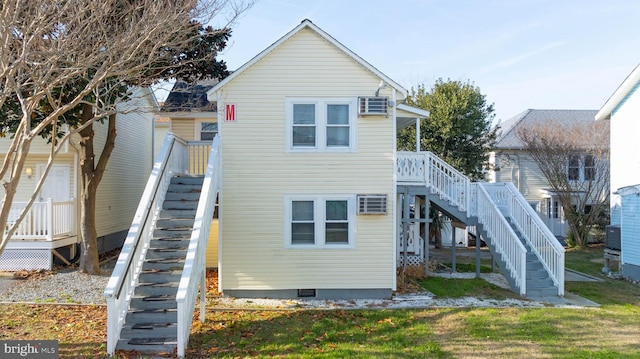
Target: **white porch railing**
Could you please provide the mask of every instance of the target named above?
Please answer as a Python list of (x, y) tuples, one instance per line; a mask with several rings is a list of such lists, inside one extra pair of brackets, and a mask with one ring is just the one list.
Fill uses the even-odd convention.
[(217, 135), (211, 144), (207, 146), (210, 150), (207, 163), (204, 180), (198, 205), (183, 272), (180, 281), (176, 298), (178, 320), (177, 353), (179, 357), (183, 357), (187, 346), (198, 290), (198, 282), (200, 286), (200, 321), (205, 322), (206, 282), (205, 257), (210, 228), (210, 224), (213, 217), (217, 195), (220, 187), (220, 159), (218, 155), (220, 140)]
[(514, 224), (522, 234), (534, 253), (536, 254), (554, 282), (558, 287), (558, 295), (564, 296), (564, 274), (565, 250), (541, 219), (521, 194), (512, 183), (493, 183), (491, 184), (483, 184), (505, 216), (512, 219)]
[(399, 184), (408, 184), (423, 183), (428, 186), (433, 194), (438, 194), (440, 198), (464, 212), (468, 211), (470, 203), (470, 182), (469, 178), (441, 159), (430, 152), (397, 152), (396, 161), (397, 180)]
[(498, 207), (484, 187), (484, 184), (473, 183), (477, 193), (477, 208), (478, 222), (482, 224), (487, 234), (488, 239), (494, 247), (497, 254), (501, 255), (501, 259), (505, 262), (506, 267), (521, 295), (526, 295), (526, 257), (527, 251), (505, 218), (501, 213)]
[(162, 206), (167, 189), (174, 173), (186, 173), (188, 162), (187, 157), (188, 151), (187, 142), (170, 133), (166, 136), (162, 147), (155, 162), (149, 179), (147, 183), (131, 226), (122, 248), (120, 255), (105, 290), (108, 317), (107, 324), (107, 351), (109, 355), (113, 355), (129, 305), (153, 232), (153, 225)]
[[(12, 235), (11, 239), (23, 239), (52, 241), (56, 237), (71, 235), (75, 234), (75, 200), (60, 202), (54, 202), (51, 198), (46, 201), (40, 202), (34, 202), (29, 210)], [(5, 235), (10, 227), (17, 220), (27, 204), (27, 202), (14, 202), (11, 208), (8, 221), (5, 230)]]

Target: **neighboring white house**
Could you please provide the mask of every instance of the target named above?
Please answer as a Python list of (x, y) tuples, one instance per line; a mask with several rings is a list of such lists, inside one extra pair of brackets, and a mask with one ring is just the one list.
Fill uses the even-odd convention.
[[(74, 135), (56, 157), (54, 164), (31, 210), (0, 256), (0, 270), (49, 269), (57, 261), (65, 262), (76, 256), (79, 240), (79, 205), (78, 200), (80, 176), (78, 137)], [(153, 114), (159, 109), (155, 97), (149, 89), (138, 89), (130, 101), (119, 106), (119, 110), (125, 112), (117, 115), (117, 135), (116, 143), (103, 178), (98, 188), (96, 206), (96, 222), (99, 252), (105, 252), (120, 247), (126, 236), (153, 163), (152, 135), (153, 131)], [(32, 143), (25, 167), (25, 174), (21, 177), (9, 220), (17, 217), (21, 209), (31, 196), (48, 160), (49, 147), (45, 139), (38, 138)], [(106, 138), (107, 120), (103, 123), (94, 123), (96, 155), (100, 153)], [(11, 138), (0, 138), (0, 161), (4, 160), (4, 154), (10, 146)]]
[(640, 159), (638, 153), (640, 126), (640, 64), (631, 73), (622, 83), (605, 103), (594, 118), (599, 121), (610, 121), (610, 137), (611, 149), (610, 153), (611, 199), (611, 225), (620, 227), (620, 233), (621, 255), (620, 262), (623, 275), (636, 279), (640, 279), (640, 207), (637, 199), (640, 192)]
[[(490, 161), (493, 167), (489, 174), (489, 182), (513, 182), (529, 203), (538, 213), (552, 233), (558, 237), (565, 237), (569, 228), (564, 216), (564, 212), (555, 192), (551, 189), (548, 182), (538, 166), (524, 148), (522, 141), (516, 136), (519, 129), (546, 123), (552, 121), (561, 125), (579, 124), (592, 121), (597, 110), (550, 110), (528, 109), (501, 124), (502, 132), (490, 157)], [(581, 155), (575, 162), (567, 166), (567, 175), (578, 181), (588, 180), (590, 172), (590, 163), (593, 164), (593, 160)]]

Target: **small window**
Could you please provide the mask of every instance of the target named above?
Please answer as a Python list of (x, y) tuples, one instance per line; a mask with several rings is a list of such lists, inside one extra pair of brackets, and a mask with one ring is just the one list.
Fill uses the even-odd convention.
[(322, 196), (299, 196), (285, 196), (285, 218), (290, 218), (285, 228), (285, 246), (290, 248), (315, 247), (325, 247), (348, 248), (353, 247), (355, 240), (355, 199), (351, 197), (339, 196), (326, 197)]
[(577, 155), (572, 155), (569, 157), (568, 172), (568, 180), (575, 181), (579, 180), (580, 178), (580, 165), (579, 156)]
[(293, 104), (293, 147), (316, 147), (316, 113), (314, 104)]
[(200, 140), (203, 141), (211, 141), (215, 137), (218, 132), (218, 123), (216, 122), (201, 122), (200, 125)]
[(313, 201), (292, 201), (292, 208), (291, 231), (291, 244), (315, 244), (314, 203)]
[(591, 181), (595, 179), (595, 160), (593, 155), (588, 154), (584, 156), (584, 180), (587, 181)]

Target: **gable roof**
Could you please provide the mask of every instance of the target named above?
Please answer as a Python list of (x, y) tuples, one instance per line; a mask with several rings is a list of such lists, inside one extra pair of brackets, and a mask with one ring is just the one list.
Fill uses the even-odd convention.
[(216, 102), (209, 102), (207, 98), (207, 91), (216, 85), (220, 81), (217, 79), (204, 79), (192, 85), (182, 81), (177, 81), (174, 85), (171, 91), (167, 97), (161, 108), (162, 112), (200, 112), (204, 111), (211, 112), (216, 112)]
[(575, 123), (593, 122), (597, 110), (543, 110), (529, 109), (513, 117), (501, 124), (502, 132), (497, 141), (495, 149), (523, 149), (524, 147), (517, 135), (518, 128), (544, 123), (548, 121), (553, 121), (561, 125), (569, 125)]
[(633, 90), (640, 82), (640, 64), (635, 67), (635, 68), (615, 91), (598, 112), (595, 117), (596, 120), (600, 120), (607, 119)]
[(305, 19), (296, 27), (267, 48), (254, 57), (235, 71), (229, 76), (206, 92), (211, 100), (214, 93), (252, 66), (258, 62), (290, 38), (304, 29), (308, 28), (335, 46), (345, 54), (350, 57), (362, 66), (377, 76), (382, 80), (405, 96), (407, 95), (407, 90), (367, 62), (310, 21), (311, 20)]

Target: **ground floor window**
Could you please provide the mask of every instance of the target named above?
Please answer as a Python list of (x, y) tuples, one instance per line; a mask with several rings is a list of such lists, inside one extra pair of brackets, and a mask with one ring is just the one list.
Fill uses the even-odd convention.
[(355, 217), (356, 213), (355, 202), (355, 196), (335, 195), (290, 195), (285, 197), (285, 246), (290, 248), (309, 247), (334, 247), (338, 248), (353, 247), (355, 243)]

